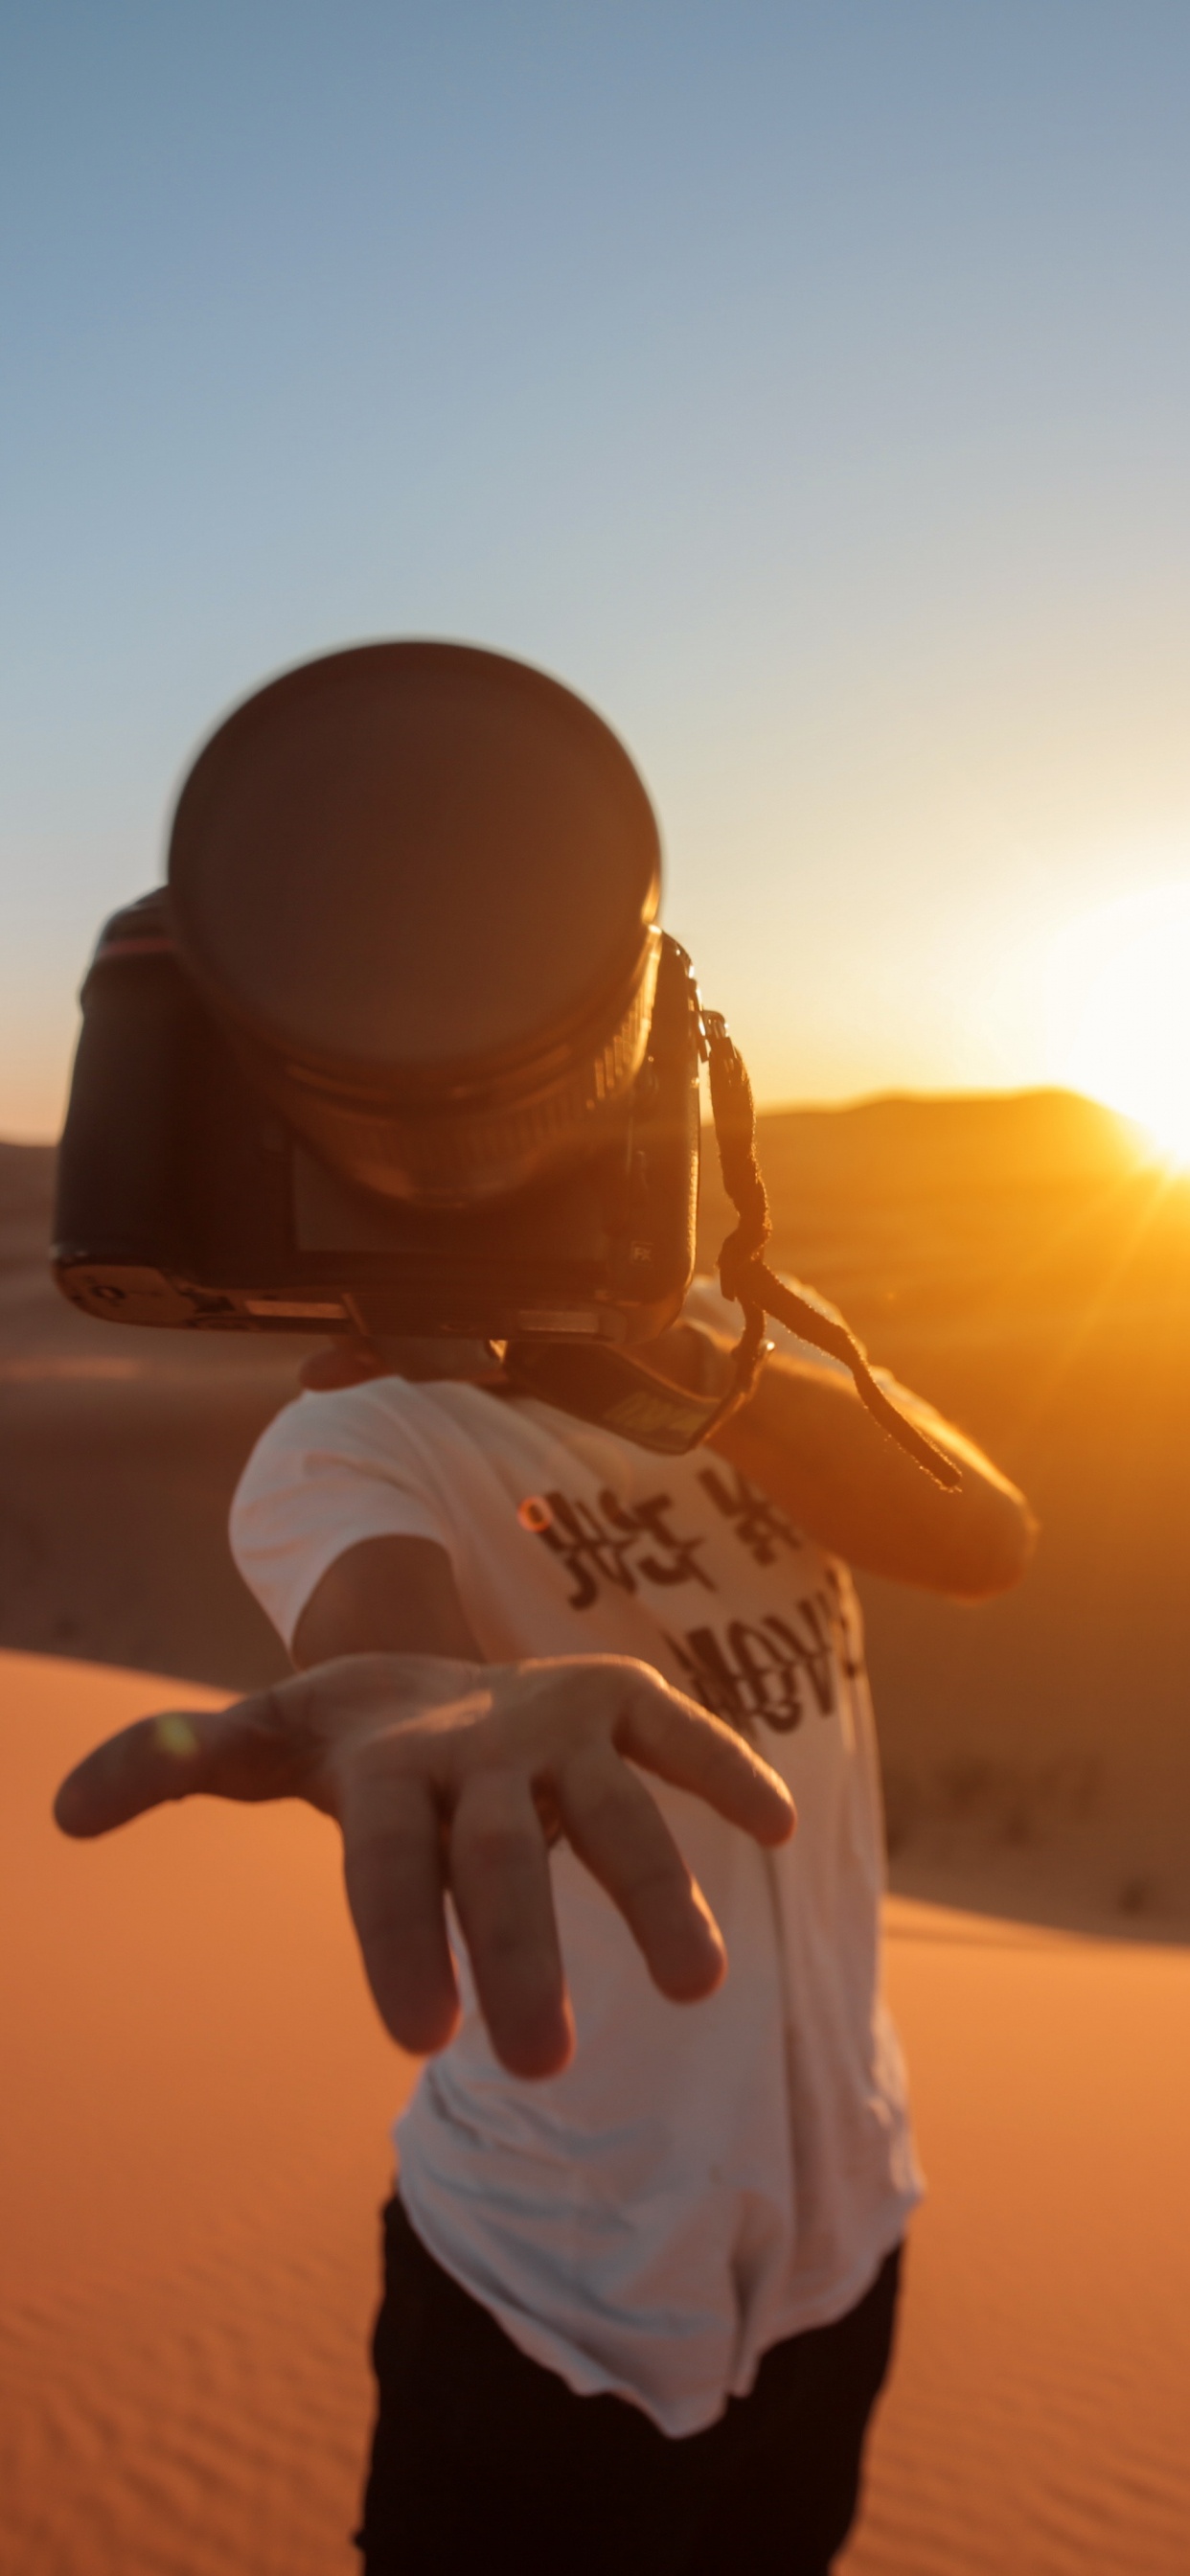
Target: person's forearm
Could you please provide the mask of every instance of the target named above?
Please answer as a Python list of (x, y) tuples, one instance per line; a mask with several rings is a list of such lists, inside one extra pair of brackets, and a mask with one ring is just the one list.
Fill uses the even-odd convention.
[(929, 1435), (962, 1467), (962, 1491), (950, 1495), (931, 1482), (867, 1414), (850, 1382), (832, 1372), (778, 1355), (767, 1363), (755, 1396), (711, 1441), (716, 1450), (775, 1499), (820, 1544), (862, 1569), (966, 1598), (985, 1597), (1010, 1587), (1024, 1571), (1033, 1545), (1035, 1526), (1024, 1498), (964, 1436), (930, 1413)]

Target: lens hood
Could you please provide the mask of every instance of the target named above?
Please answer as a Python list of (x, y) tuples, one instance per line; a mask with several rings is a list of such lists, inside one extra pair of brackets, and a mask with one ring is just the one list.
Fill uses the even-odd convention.
[(275, 1105), (348, 1182), (395, 1200), (460, 1207), (522, 1188), (602, 1138), (644, 1060), (657, 966), (660, 841), (651, 803), (624, 746), (586, 703), (545, 674), (509, 657), (458, 644), (416, 639), (366, 645), (308, 662), (253, 693), (209, 738), (184, 783), (173, 820), (168, 875), (171, 918), (181, 961)]

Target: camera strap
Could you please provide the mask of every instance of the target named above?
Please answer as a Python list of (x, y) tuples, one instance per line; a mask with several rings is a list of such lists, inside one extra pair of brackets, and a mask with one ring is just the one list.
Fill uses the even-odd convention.
[[(704, 1011), (702, 1017), (716, 1136), (724, 1185), (740, 1220), (721, 1248), (718, 1267), (723, 1294), (742, 1305), (746, 1325), (735, 1357), (744, 1375), (749, 1347), (763, 1343), (764, 1318), (769, 1315), (797, 1336), (846, 1365), (862, 1402), (880, 1426), (936, 1484), (951, 1492), (961, 1488), (961, 1470), (893, 1403), (872, 1373), (866, 1352), (837, 1309), (800, 1284), (783, 1282), (763, 1258), (772, 1230), (767, 1194), (756, 1156), (754, 1102), (748, 1072), (721, 1015)], [(759, 1360), (752, 1363), (750, 1381), (733, 1390), (726, 1409), (734, 1410), (754, 1385)]]
[(753, 1393), (771, 1345), (764, 1330), (768, 1316), (848, 1368), (863, 1405), (882, 1428), (934, 1482), (949, 1492), (960, 1489), (961, 1470), (895, 1405), (873, 1374), (864, 1349), (837, 1309), (805, 1286), (781, 1280), (763, 1257), (772, 1229), (767, 1194), (756, 1156), (754, 1100), (747, 1070), (720, 1014), (702, 1011), (701, 1027), (722, 1176), (739, 1221), (720, 1251), (718, 1269), (723, 1294), (743, 1308), (743, 1330), (732, 1357), (729, 1388), (715, 1397), (670, 1384), (625, 1350), (606, 1344), (514, 1341), (506, 1347), (505, 1373), (510, 1386), (660, 1454), (683, 1455), (705, 1442)]
[(748, 1326), (733, 1358), (732, 1382), (726, 1394), (704, 1396), (666, 1381), (623, 1348), (596, 1342), (511, 1342), (506, 1349), (505, 1374), (515, 1392), (533, 1395), (565, 1412), (661, 1454), (682, 1455), (700, 1446), (752, 1391), (764, 1356), (772, 1346), (765, 1340), (762, 1316), (755, 1363), (748, 1362), (745, 1386), (737, 1362), (752, 1329)]

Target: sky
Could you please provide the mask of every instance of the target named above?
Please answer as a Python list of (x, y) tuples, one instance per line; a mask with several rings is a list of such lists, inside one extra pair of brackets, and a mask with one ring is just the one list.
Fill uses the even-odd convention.
[(81, 969), (103, 914), (159, 877), (172, 799), (195, 747), (225, 708), (278, 668), (377, 635), (445, 634), (523, 655), (589, 696), (629, 745), (656, 801), (667, 851), (666, 921), (691, 949), (707, 1000), (727, 1013), (765, 1101), (1027, 1084), (1055, 1078), (1051, 976), (1086, 916), (1137, 892), (1158, 906), (1190, 880), (1190, 150), (1190, 14), (1182, 0), (782, 0), (170, 0), (0, 0), (0, 1135), (50, 1137), (61, 1119)]

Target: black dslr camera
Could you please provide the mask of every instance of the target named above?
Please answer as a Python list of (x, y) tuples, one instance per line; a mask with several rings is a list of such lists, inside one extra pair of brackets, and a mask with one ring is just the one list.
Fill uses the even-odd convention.
[[(484, 1345), (505, 1382), (662, 1453), (692, 1449), (752, 1391), (765, 1350), (766, 1313), (845, 1362), (873, 1415), (943, 1484), (958, 1473), (890, 1403), (840, 1316), (775, 1276), (762, 1258), (770, 1229), (747, 1074), (720, 1018), (701, 1011), (688, 958), (657, 926), (661, 844), (646, 790), (618, 739), (572, 692), (515, 660), (455, 644), (398, 641), (345, 651), (299, 667), (252, 695), (210, 737), (184, 783), (173, 821), (166, 884), (107, 923), (82, 991), (83, 1020), (58, 1168), (54, 1272), (67, 1298), (102, 1319), (208, 1331), (340, 1332), (363, 1336), (403, 1376), (474, 1375)], [(677, 1318), (694, 1268), (701, 1057), (706, 1056), (723, 1177), (740, 1219), (720, 1254), (720, 1279), (745, 1319), (727, 1387), (687, 1393), (632, 1357)]]
[(507, 657), (438, 642), (393, 642), (342, 652), (299, 667), (256, 693), (216, 730), (186, 778), (172, 823), (167, 884), (106, 924), (82, 991), (83, 1021), (59, 1163), (54, 1269), (65, 1295), (95, 1317), (203, 1331), (341, 1332), (434, 1345), (418, 1373), (449, 1373), (446, 1341), (496, 1344), (514, 1380), (652, 1446), (687, 1448), (702, 1433), (708, 1408), (626, 1362), (629, 1345), (656, 1336), (678, 1315), (693, 1268), (699, 1146), (700, 1010), (688, 958), (657, 926), (661, 848), (650, 801), (626, 752), (598, 716), (555, 681)]

